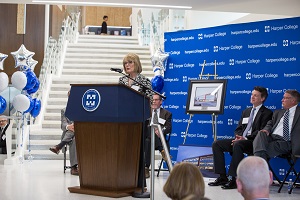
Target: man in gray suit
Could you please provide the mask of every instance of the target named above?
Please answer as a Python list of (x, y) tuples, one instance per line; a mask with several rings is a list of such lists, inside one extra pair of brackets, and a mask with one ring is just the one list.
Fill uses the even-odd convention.
[(283, 109), (278, 110), (274, 111), (273, 115), (272, 120), (268, 121), (267, 125), (259, 132), (255, 139), (253, 143), (254, 155), (259, 156), (267, 160), (272, 157), (274, 157), (283, 154), (287, 154), (291, 152), (295, 155), (296, 154), (300, 155), (300, 108), (298, 104), (300, 100), (300, 93), (295, 90), (286, 90), (282, 100), (282, 105)]
[(258, 200), (262, 199), (264, 200), (268, 200), (269, 198), (270, 185), (272, 184), (273, 180), (272, 172), (269, 171), (267, 162), (263, 159), (259, 157), (255, 156), (247, 156), (249, 157), (243, 159), (239, 164), (237, 170), (237, 177), (236, 181), (237, 187), (238, 192), (243, 196), (245, 200)]
[[(69, 152), (71, 168), (71, 174), (74, 175), (79, 175), (78, 169), (78, 165), (76, 149), (76, 145), (74, 131), (74, 123), (65, 116), (65, 112), (66, 108), (65, 108), (61, 110), (61, 129), (63, 130), (61, 142), (53, 147), (52, 146), (49, 150), (53, 152), (54, 153), (58, 154), (63, 147), (67, 144), (69, 144)], [(69, 97), (69, 93), (68, 91), (68, 95)]]

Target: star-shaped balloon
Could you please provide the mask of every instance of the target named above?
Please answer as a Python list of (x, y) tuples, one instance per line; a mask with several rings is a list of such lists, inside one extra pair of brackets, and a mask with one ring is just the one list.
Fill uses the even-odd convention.
[(20, 70), (22, 71), (26, 71), (30, 69), (30, 70), (34, 71), (34, 69), (36, 65), (38, 62), (39, 61), (34, 60), (31, 56), (28, 61), (28, 66), (24, 65), (20, 66)]
[(29, 61), (31, 58), (35, 53), (27, 50), (25, 46), (22, 44), (20, 48), (16, 51), (15, 52), (11, 52), (11, 53), (15, 60), (15, 68), (23, 66), (29, 66)]
[(167, 59), (169, 55), (166, 53), (164, 53), (161, 49), (157, 49), (159, 50), (156, 50), (154, 54), (151, 58), (152, 66), (153, 66), (153, 70), (157, 71), (157, 67), (159, 67), (161, 69), (160, 72), (162, 76), (164, 76), (164, 72), (166, 69)]
[(3, 70), (4, 68), (3, 64), (5, 59), (9, 56), (8, 55), (0, 53), (0, 69)]

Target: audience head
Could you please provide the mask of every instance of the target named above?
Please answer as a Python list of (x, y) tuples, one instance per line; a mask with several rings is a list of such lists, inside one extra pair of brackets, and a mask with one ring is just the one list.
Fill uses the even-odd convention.
[(203, 177), (198, 167), (191, 163), (185, 162), (183, 162), (176, 165), (175, 165), (168, 178), (163, 188), (163, 190), (167, 196), (173, 200), (194, 199), (200, 199), (204, 198), (205, 191), (205, 187)]
[(108, 16), (106, 15), (104, 15), (103, 18), (104, 21), (107, 21), (108, 20)]
[(236, 180), (238, 192), (240, 192), (244, 198), (244, 199), (267, 198), (269, 197), (269, 188), (273, 181), (273, 177), (271, 172), (269, 170), (267, 162), (262, 158), (261, 157), (253, 156), (249, 156), (245, 158), (239, 163), (237, 170), (237, 178)]
[(126, 74), (138, 74), (142, 72), (142, 68), (140, 60), (138, 55), (133, 53), (128, 53), (123, 59), (123, 67)]
[(0, 118), (0, 126), (1, 128), (5, 127), (8, 123), (8, 119), (7, 116), (3, 115), (1, 115)]
[(300, 93), (296, 90), (286, 90), (282, 100), (282, 106), (284, 109), (288, 109), (296, 105), (300, 102)]

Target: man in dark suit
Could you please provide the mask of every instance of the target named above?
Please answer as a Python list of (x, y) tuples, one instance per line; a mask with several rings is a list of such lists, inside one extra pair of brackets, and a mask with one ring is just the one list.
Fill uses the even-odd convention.
[(6, 129), (7, 129), (9, 125), (7, 117), (2, 115), (1, 117), (0, 115), (0, 153), (3, 154), (7, 154), (6, 139), (6, 133), (5, 135)]
[(277, 156), (283, 154), (291, 153), (295, 155), (299, 155), (300, 153), (300, 106), (297, 105), (300, 101), (300, 93), (295, 90), (286, 90), (282, 100), (282, 105), (283, 109), (278, 110), (274, 111), (272, 119), (267, 124), (258, 134), (253, 143), (254, 155), (262, 157), (266, 160), (269, 158)]
[[(162, 99), (160, 95), (154, 94), (152, 97), (151, 107), (152, 109), (152, 115), (150, 124), (160, 124), (164, 135), (170, 134), (172, 129), (172, 113), (163, 108), (161, 108), (162, 103)], [(149, 168), (150, 164), (151, 150), (151, 133), (150, 128), (147, 128), (146, 138), (145, 143), (145, 177), (148, 178), (150, 177)], [(162, 144), (159, 133), (157, 129), (155, 129), (155, 149), (160, 151), (161, 154), (163, 159), (166, 160), (166, 156), (165, 151)]]
[(255, 156), (248, 156), (248, 157), (242, 160), (239, 164), (237, 170), (237, 181), (236, 179), (238, 193), (239, 191), (244, 198), (244, 200), (268, 200), (269, 198), (270, 185), (271, 185), (273, 181), (273, 177), (272, 172), (269, 171), (269, 168), (267, 162), (263, 159), (259, 157)]
[[(259, 130), (261, 130), (272, 117), (272, 111), (265, 107), (263, 104), (267, 98), (268, 94), (266, 88), (257, 86), (253, 89), (250, 101), (253, 106), (248, 108), (243, 111), (237, 127), (234, 132), (235, 136), (235, 140), (229, 139), (219, 140), (214, 142), (212, 146), (214, 163), (214, 172), (220, 175), (214, 182), (209, 182), (208, 185), (213, 186), (217, 186), (222, 185), (222, 189), (232, 189), (236, 188), (236, 171), (237, 167), (240, 162), (244, 157), (244, 153), (249, 154), (253, 154), (253, 141), (257, 134)], [(226, 174), (225, 163), (225, 159), (224, 152), (229, 152), (232, 156), (229, 170), (228, 175), (232, 177), (229, 181)]]

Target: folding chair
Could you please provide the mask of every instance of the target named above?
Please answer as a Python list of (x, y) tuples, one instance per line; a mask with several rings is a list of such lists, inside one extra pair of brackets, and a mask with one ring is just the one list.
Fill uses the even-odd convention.
[(67, 144), (63, 147), (62, 151), (64, 156), (64, 174), (66, 170), (67, 169), (71, 169), (71, 166), (67, 166), (66, 161), (67, 160), (66, 156), (67, 148)]
[[(296, 172), (296, 177), (292, 185), (292, 186), (288, 192), (290, 195), (291, 193), (294, 187), (295, 188), (296, 187), (296, 183), (298, 179), (300, 180), (299, 177), (300, 179), (300, 170), (297, 174)], [(295, 161), (295, 165), (297, 160), (299, 157), (300, 159), (300, 155), (294, 155), (294, 156), (296, 160)]]
[[(166, 161), (167, 167), (167, 169), (162, 169), (162, 165), (164, 161), (164, 159), (162, 158), (158, 169), (155, 169), (156, 172), (157, 170), (157, 177), (159, 177), (160, 171), (170, 171), (169, 168), (168, 164), (167, 163)], [(166, 143), (168, 147), (169, 153), (170, 151), (170, 138), (171, 138), (170, 134), (167, 134), (165, 140), (166, 138)]]
[[(285, 176), (283, 180), (284, 181), (280, 181), (280, 180), (272, 168), (269, 162), (270, 160), (270, 158), (268, 162), (269, 168), (272, 172), (274, 177), (278, 182), (280, 185), (279, 190), (278, 188), (278, 193), (280, 193), (283, 186), (285, 184), (288, 177), (291, 171), (293, 171), (297, 176), (297, 174), (299, 175), (296, 171), (294, 167), (296, 163), (297, 159), (296, 157), (291, 154), (285, 154), (277, 156), (279, 158), (286, 159), (290, 167)], [(291, 190), (290, 188), (289, 193), (291, 193), (292, 189)], [(297, 179), (297, 177), (296, 180), (294, 182), (293, 187)]]

